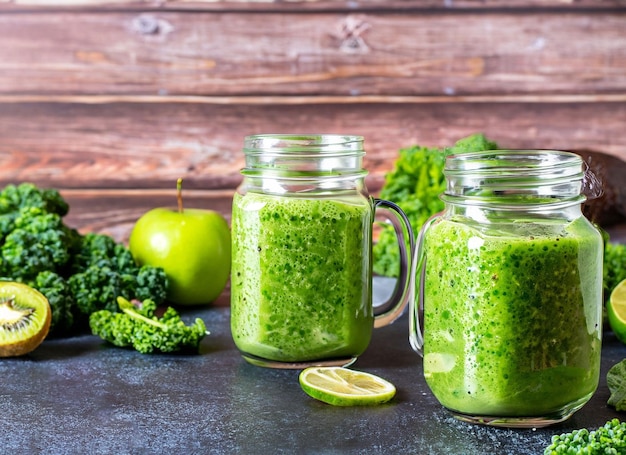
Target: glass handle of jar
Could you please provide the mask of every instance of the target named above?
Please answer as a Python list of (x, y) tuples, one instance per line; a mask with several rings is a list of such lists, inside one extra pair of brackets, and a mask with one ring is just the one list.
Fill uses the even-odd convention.
[(423, 346), (424, 342), (423, 333), (424, 284), (426, 265), (426, 257), (424, 253), (424, 238), (427, 230), (430, 226), (442, 214), (438, 213), (430, 217), (423, 225), (419, 231), (414, 250), (414, 256), (412, 260), (412, 273), (414, 277), (411, 293), (409, 300), (409, 341), (412, 349), (423, 357)]
[(378, 199), (374, 199), (374, 208), (377, 213), (383, 214), (393, 227), (398, 241), (400, 256), (400, 272), (393, 292), (387, 301), (376, 307), (375, 311), (374, 327), (376, 328), (385, 326), (395, 321), (403, 312), (410, 300), (413, 293), (412, 290), (414, 286), (414, 269), (412, 265), (414, 245), (414, 237), (409, 220), (400, 207), (394, 203), (386, 200)]

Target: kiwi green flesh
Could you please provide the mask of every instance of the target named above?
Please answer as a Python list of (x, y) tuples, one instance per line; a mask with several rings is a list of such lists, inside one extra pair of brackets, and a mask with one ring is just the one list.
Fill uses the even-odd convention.
[(51, 317), (51, 312), (49, 304), (45, 296), (29, 286), (20, 283), (8, 282), (0, 282), (0, 357), (19, 356), (30, 352), (40, 345), (47, 335), (50, 327)]

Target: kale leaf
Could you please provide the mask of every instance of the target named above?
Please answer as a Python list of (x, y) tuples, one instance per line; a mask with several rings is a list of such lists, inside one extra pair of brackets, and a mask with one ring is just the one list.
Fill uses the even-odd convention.
[(207, 333), (204, 322), (198, 318), (191, 325), (186, 325), (173, 307), (168, 307), (162, 317), (158, 318), (155, 314), (157, 306), (153, 300), (148, 299), (141, 302), (135, 300), (131, 302), (122, 297), (118, 297), (117, 302), (121, 312), (114, 312), (107, 310), (96, 311), (90, 315), (89, 322), (93, 334), (118, 347), (132, 348), (144, 354), (157, 353), (168, 353), (186, 351), (198, 353), (200, 343)]
[[(385, 182), (380, 193), (380, 197), (398, 204), (406, 214), (413, 230), (416, 235), (428, 218), (443, 209), (443, 203), (439, 197), (446, 187), (446, 182), (443, 172), (446, 156), (455, 153), (498, 149), (497, 143), (489, 140), (482, 134), (475, 134), (458, 140), (452, 148), (432, 148), (416, 145), (401, 149), (392, 169), (385, 177)], [(375, 273), (386, 276), (399, 276), (399, 251), (395, 234), (393, 228), (388, 225), (383, 225), (378, 240), (374, 248), (374, 258), (373, 267)]]

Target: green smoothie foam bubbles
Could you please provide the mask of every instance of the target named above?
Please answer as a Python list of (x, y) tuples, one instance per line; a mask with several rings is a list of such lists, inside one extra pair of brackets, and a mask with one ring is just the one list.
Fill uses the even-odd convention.
[[(365, 184), (363, 137), (357, 136), (329, 135), (289, 135), (267, 134), (246, 137), (244, 143), (245, 167), (242, 171), (243, 181), (233, 199), (232, 223), (231, 330), (235, 344), (248, 362), (260, 366), (280, 368), (302, 368), (313, 365), (345, 366), (351, 364), (369, 345), (373, 328), (390, 323), (400, 315), (408, 302), (412, 281), (410, 273), (413, 247), (413, 236), (403, 212), (393, 203), (369, 197)], [(402, 272), (394, 293), (386, 304), (374, 308), (372, 304), (372, 227), (376, 215), (384, 216), (395, 228), (401, 253)]]
[(457, 418), (470, 422), (509, 427), (540, 427), (565, 420), (588, 401), (598, 386), (602, 325), (602, 240), (600, 232), (580, 213), (586, 190), (598, 195), (597, 182), (586, 175), (582, 161), (578, 155), (561, 151), (503, 150), (450, 155), (444, 168), (448, 186), (442, 197), (446, 208), (422, 228), (417, 243), (420, 283), (417, 302), (412, 302), (410, 336), (411, 345), (423, 356), (424, 376), (435, 397)]

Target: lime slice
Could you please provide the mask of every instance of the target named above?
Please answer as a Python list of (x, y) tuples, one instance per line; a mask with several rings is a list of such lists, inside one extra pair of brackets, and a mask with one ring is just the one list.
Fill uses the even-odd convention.
[(626, 278), (616, 286), (611, 293), (607, 306), (607, 315), (610, 326), (618, 339), (624, 343), (626, 343)]
[(395, 386), (389, 382), (375, 375), (342, 367), (311, 367), (302, 371), (299, 376), (299, 381), (302, 388), (309, 396), (326, 403), (337, 406), (375, 405), (389, 401), (395, 396), (396, 390)]

